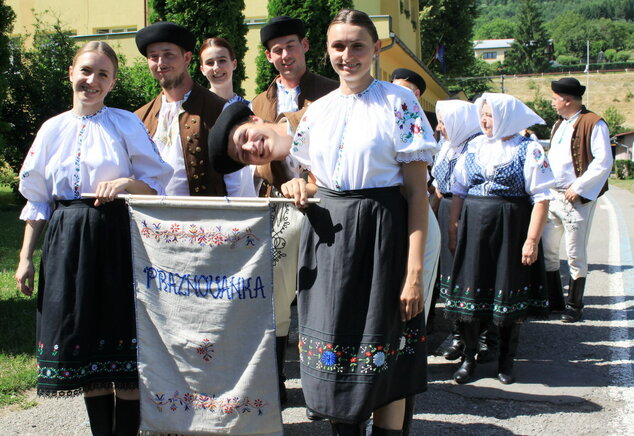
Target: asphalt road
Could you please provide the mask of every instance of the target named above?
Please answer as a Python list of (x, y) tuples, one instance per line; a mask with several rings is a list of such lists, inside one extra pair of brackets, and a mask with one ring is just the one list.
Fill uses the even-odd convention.
[[(526, 322), (522, 328), (516, 366), (517, 383), (503, 386), (496, 379), (496, 363), (480, 365), (476, 370), (474, 382), (458, 386), (451, 379), (457, 365), (433, 354), (429, 356), (429, 390), (417, 398), (412, 435), (634, 435), (634, 375), (633, 370), (634, 306), (634, 263), (632, 257), (634, 242), (634, 194), (617, 188), (613, 188), (599, 200), (589, 245), (590, 272), (588, 277), (583, 321), (576, 324), (562, 324), (554, 314), (549, 320)], [(82, 398), (67, 400), (37, 400), (39, 405), (25, 410), (0, 409), (0, 429), (1, 434), (38, 435), (90, 435)], [(330, 435), (329, 425), (324, 422), (310, 422), (305, 418), (299, 374), (297, 351), (292, 346), (287, 360), (289, 405), (283, 412), (285, 435)], [(430, 353), (441, 352), (448, 340), (449, 324), (443, 319), (438, 306), (436, 330), (429, 338)]]

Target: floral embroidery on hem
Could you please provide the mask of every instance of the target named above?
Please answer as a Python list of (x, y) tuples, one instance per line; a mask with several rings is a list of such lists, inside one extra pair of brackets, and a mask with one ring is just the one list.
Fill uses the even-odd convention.
[(163, 412), (163, 408), (167, 407), (173, 412), (179, 410), (188, 411), (198, 409), (225, 415), (234, 414), (245, 414), (257, 410), (259, 416), (264, 414), (264, 408), (269, 405), (260, 399), (251, 401), (247, 396), (240, 400), (240, 397), (222, 397), (218, 398), (214, 395), (210, 395), (203, 393), (187, 393), (181, 394), (177, 391), (169, 398), (162, 392), (157, 393), (149, 398), (156, 406), (159, 412)]

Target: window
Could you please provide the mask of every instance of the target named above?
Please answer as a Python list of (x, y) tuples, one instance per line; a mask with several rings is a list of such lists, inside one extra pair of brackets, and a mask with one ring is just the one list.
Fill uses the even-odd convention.
[(483, 59), (496, 59), (497, 57), (497, 52), (484, 52), (482, 56)]
[(101, 28), (95, 29), (95, 34), (112, 34), (128, 32), (134, 32), (138, 29), (135, 25), (134, 27), (130, 27), (124, 28), (125, 27), (109, 28)]

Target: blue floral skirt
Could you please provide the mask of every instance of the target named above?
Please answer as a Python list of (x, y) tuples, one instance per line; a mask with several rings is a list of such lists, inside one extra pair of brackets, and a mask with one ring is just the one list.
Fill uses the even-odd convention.
[(398, 187), (339, 192), (320, 188), (317, 195), (322, 201), (309, 207), (304, 222), (300, 247), (298, 301), (300, 366), (303, 390), (307, 406), (323, 416), (339, 421), (355, 423), (368, 419), (372, 411), (394, 401), (426, 390), (426, 342), (424, 316), (420, 315), (405, 324), (400, 318), (400, 294), (406, 268), (408, 244), (407, 204)]
[(92, 206), (93, 200), (70, 200), (57, 202), (46, 232), (40, 269), (37, 311), (37, 346), (36, 353), (38, 364), (37, 392), (41, 396), (69, 396), (100, 388), (132, 389), (138, 387), (134, 301), (132, 277), (129, 216), (126, 205), (121, 200), (96, 207)]
[(445, 301), (445, 317), (465, 321), (479, 320), (492, 321), (497, 325), (511, 324), (531, 316), (544, 317), (548, 315), (548, 297), (545, 285), (545, 271), (542, 247), (540, 241), (537, 261), (530, 266), (522, 265), (522, 248), (526, 238), (532, 210), (532, 205), (528, 197), (513, 198), (468, 196), (465, 200), (459, 226), (457, 244), (449, 287), (441, 287), (441, 296)]

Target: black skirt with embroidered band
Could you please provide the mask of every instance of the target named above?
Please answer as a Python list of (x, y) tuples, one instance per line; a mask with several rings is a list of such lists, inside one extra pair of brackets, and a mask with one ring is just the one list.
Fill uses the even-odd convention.
[(58, 201), (49, 223), (43, 246), (38, 291), (37, 316), (37, 346), (36, 353), (38, 364), (37, 393), (46, 396), (70, 396), (94, 389), (116, 387), (120, 389), (132, 389), (138, 387), (138, 381), (130, 238), (129, 214), (124, 202), (116, 201), (97, 207), (92, 206), (93, 200)]
[(441, 295), (445, 301), (445, 314), (448, 318), (469, 321), (476, 319), (487, 321), (491, 320), (497, 325), (505, 325), (520, 321), (530, 316), (546, 317), (548, 313), (548, 297), (545, 285), (545, 271), (542, 247), (540, 241), (537, 261), (528, 267), (522, 264), (522, 248), (526, 238), (531, 215), (532, 207), (529, 197), (509, 198), (468, 196), (464, 201), (458, 233), (458, 238), (449, 288), (441, 289)]
[(391, 402), (426, 390), (426, 344), (424, 316), (420, 315), (405, 324), (400, 318), (400, 294), (407, 263), (408, 245), (407, 204), (398, 187), (339, 192), (320, 188), (317, 195), (322, 201), (308, 208), (302, 231), (300, 248), (298, 298), (300, 362), (302, 385), (307, 406), (327, 418), (354, 423), (366, 420), (374, 410)]
[(441, 237), (441, 243), (439, 263), (437, 282), (440, 289), (445, 289), (449, 287), (452, 272), (453, 262), (453, 256), (448, 247), (448, 229), (449, 225), (450, 211), (452, 200), (451, 194), (447, 194), (450, 195), (440, 199), (437, 216)]

